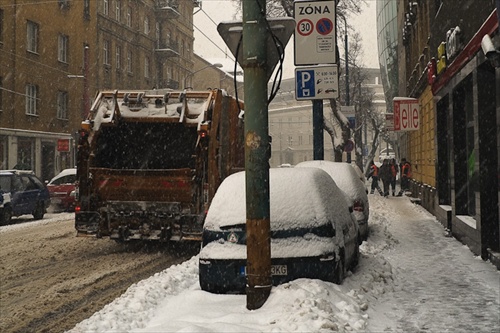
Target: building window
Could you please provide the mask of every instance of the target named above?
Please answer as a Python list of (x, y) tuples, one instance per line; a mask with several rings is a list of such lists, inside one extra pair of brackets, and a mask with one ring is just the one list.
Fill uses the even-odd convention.
[(38, 90), (38, 86), (33, 84), (27, 84), (26, 87), (26, 114), (31, 115), (37, 115), (37, 106)]
[(109, 65), (109, 41), (105, 40), (104, 39), (103, 46), (103, 62), (105, 65)]
[(58, 0), (59, 8), (62, 9), (69, 9), (70, 5), (69, 0)]
[(116, 49), (116, 69), (119, 70), (121, 69), (122, 50), (120, 45), (119, 47), (117, 44)]
[(129, 50), (127, 53), (127, 71), (128, 73), (132, 73), (132, 52)]
[(130, 27), (132, 26), (132, 9), (129, 5), (127, 8), (126, 21), (127, 19), (127, 26)]
[(160, 47), (160, 24), (157, 22), (155, 26), (155, 36), (158, 50)]
[(84, 0), (84, 17), (86, 20), (90, 20), (90, 0)]
[(65, 35), (59, 35), (58, 38), (58, 59), (60, 62), (67, 63), (68, 58), (67, 60), (68, 47), (69, 37)]
[(109, 1), (107, 0), (103, 0), (103, 14), (107, 16), (109, 15)]
[(149, 57), (146, 57), (145, 60), (144, 74), (145, 78), (149, 78), (150, 76), (150, 61)]
[(4, 27), (4, 13), (3, 9), (0, 9), (0, 43), (3, 43)]
[(115, 10), (115, 19), (119, 22), (121, 19), (121, 4), (120, 0), (115, 0), (116, 7)]
[(150, 26), (149, 17), (146, 16), (144, 20), (144, 34), (149, 34), (150, 30)]
[(32, 21), (27, 21), (27, 50), (31, 52), (38, 53), (38, 41), (39, 25), (36, 23)]
[(57, 118), (60, 119), (68, 119), (68, 113), (67, 115), (68, 105), (68, 93), (65, 91), (59, 91), (57, 97)]
[(0, 112), (3, 111), (3, 77), (0, 77)]

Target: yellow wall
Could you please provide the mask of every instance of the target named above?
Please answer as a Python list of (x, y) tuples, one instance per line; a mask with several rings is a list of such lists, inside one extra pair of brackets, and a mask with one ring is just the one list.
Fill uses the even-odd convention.
[(436, 161), (435, 130), (435, 112), (432, 92), (430, 87), (427, 87), (419, 98), (421, 110), (421, 125), (419, 130), (415, 131), (410, 134), (409, 151), (409, 160), (412, 164), (413, 178), (418, 181), (435, 187), (436, 183), (435, 165)]

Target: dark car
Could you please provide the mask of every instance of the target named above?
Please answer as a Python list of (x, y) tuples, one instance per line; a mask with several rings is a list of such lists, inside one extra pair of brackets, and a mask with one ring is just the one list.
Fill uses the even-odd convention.
[[(299, 278), (312, 278), (341, 284), (347, 269), (356, 266), (359, 256), (358, 229), (357, 224), (350, 212), (344, 196), (327, 173), (317, 168), (276, 168), (270, 170), (271, 269), (273, 285), (277, 285)], [(218, 189), (207, 214), (204, 226), (202, 245), (199, 257), (199, 281), (202, 290), (218, 293), (244, 293), (246, 284), (246, 217), (245, 172), (240, 172), (227, 177)]]
[(9, 192), (11, 201), (10, 204), (11, 214), (3, 214), (9, 218), (3, 221), (5, 225), (10, 222), (10, 216), (19, 216), (27, 214), (32, 214), (35, 219), (42, 219), (45, 213), (47, 208), (50, 204), (50, 198), (48, 190), (44, 183), (31, 171), (9, 170), (2, 170), (0, 173), (0, 187), (2, 191)]
[(53, 178), (51, 180), (47, 185), (50, 195), (51, 201), (51, 205), (54, 209), (59, 210), (70, 211), (74, 211), (76, 200), (75, 192), (76, 172), (76, 168), (69, 168), (71, 169), (66, 169), (61, 172)]

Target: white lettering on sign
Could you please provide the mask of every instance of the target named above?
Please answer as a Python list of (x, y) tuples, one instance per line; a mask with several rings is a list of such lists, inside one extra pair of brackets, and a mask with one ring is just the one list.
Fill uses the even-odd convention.
[(458, 26), (448, 31), (446, 37), (446, 51), (447, 59), (449, 60), (458, 54), (462, 47), (461, 35), (462, 35), (461, 29)]
[(331, 14), (330, 8), (327, 6), (323, 6), (317, 5), (313, 6), (311, 5), (307, 5), (309, 6), (301, 7), (303, 6), (298, 6), (299, 11), (299, 15), (303, 15), (322, 14)]
[(399, 131), (418, 130), (420, 125), (420, 107), (417, 99), (405, 98), (397, 97), (393, 99), (394, 103), (394, 130)]

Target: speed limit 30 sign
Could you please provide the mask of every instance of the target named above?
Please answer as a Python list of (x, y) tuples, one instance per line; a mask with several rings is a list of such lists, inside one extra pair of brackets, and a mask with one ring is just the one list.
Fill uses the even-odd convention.
[(305, 65), (332, 64), (337, 64), (336, 53), (336, 48), (335, 1), (294, 1), (294, 17), (296, 22), (295, 39), (294, 37), (295, 47), (295, 66)]

